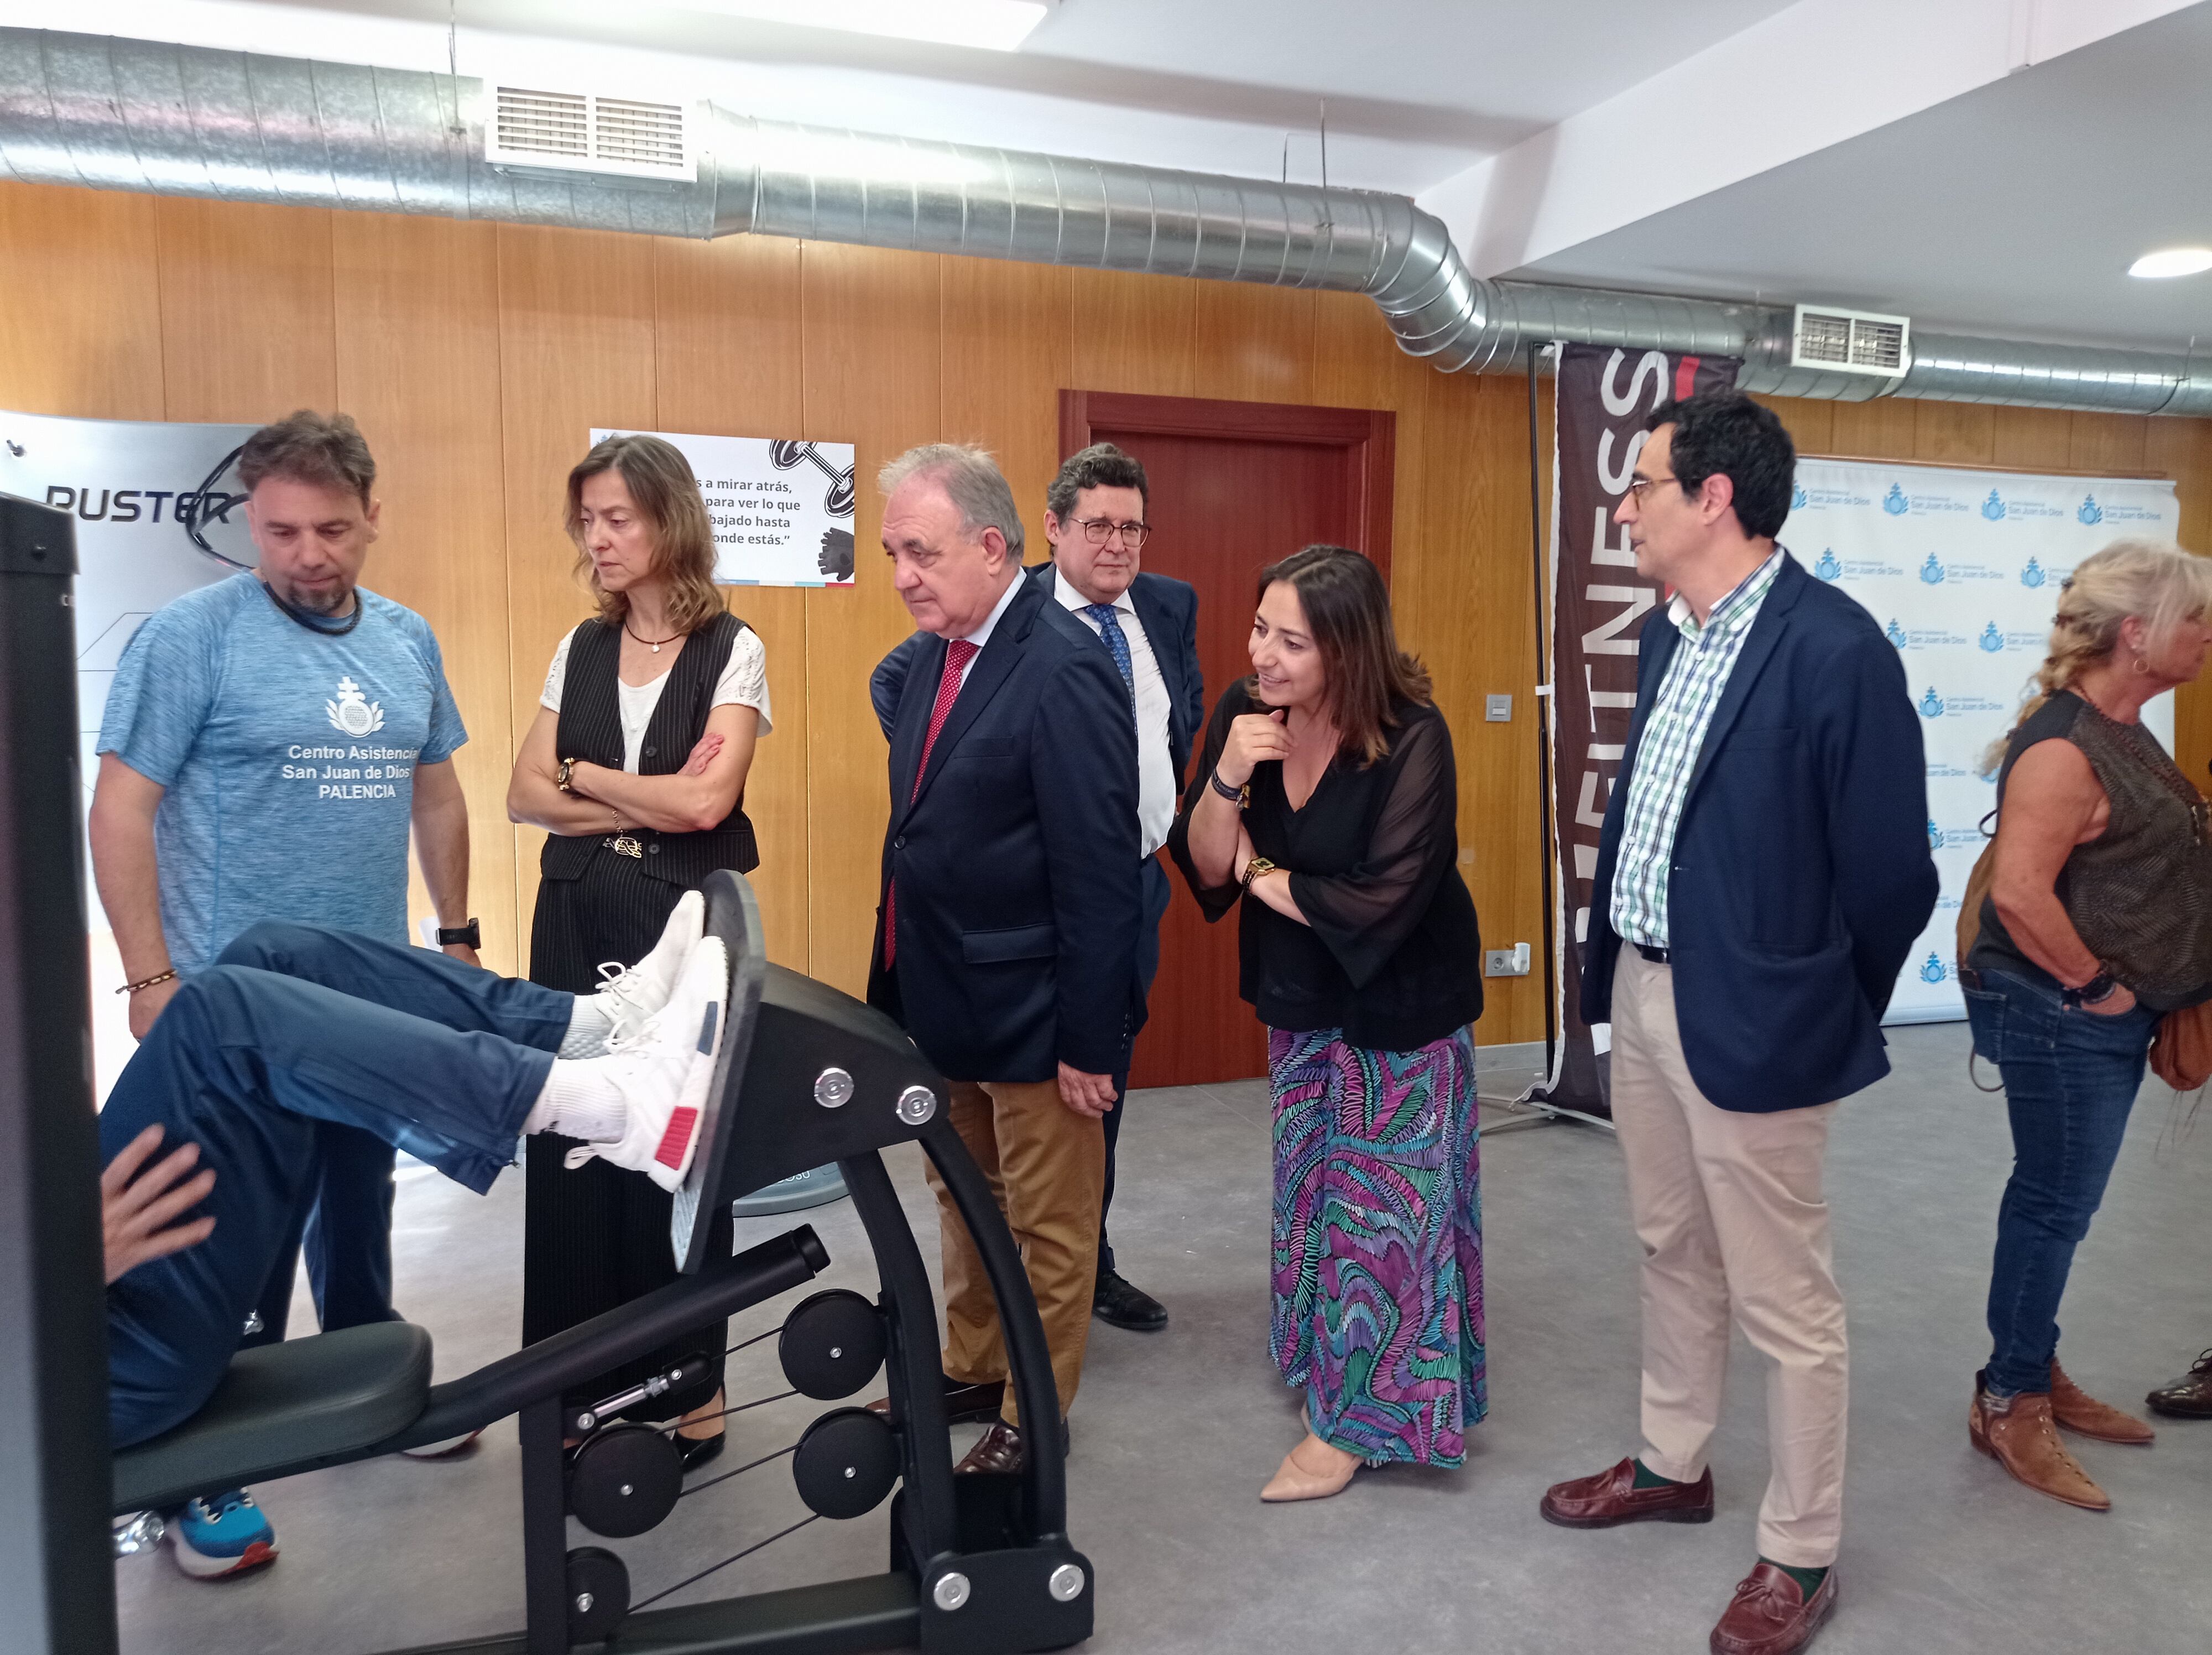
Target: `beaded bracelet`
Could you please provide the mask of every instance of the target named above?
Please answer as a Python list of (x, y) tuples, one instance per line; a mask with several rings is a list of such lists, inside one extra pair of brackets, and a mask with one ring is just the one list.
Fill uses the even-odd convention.
[(134, 995), (137, 992), (175, 978), (179, 975), (173, 967), (162, 972), (137, 982), (127, 983), (115, 991), (119, 994)]

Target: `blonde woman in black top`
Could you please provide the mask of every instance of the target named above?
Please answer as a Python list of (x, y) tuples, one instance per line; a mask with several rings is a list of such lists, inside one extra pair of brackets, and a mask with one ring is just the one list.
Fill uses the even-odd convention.
[[(599, 442), (568, 476), (565, 522), (599, 611), (561, 641), (509, 786), (509, 818), (547, 830), (532, 934), (531, 980), (568, 993), (592, 994), (653, 947), (679, 897), (718, 867), (749, 873), (759, 861), (742, 800), (757, 738), (770, 729), (764, 652), (758, 636), (727, 611), (714, 582), (711, 522), (688, 463), (673, 446), (652, 435), (622, 435)], [(644, 1177), (595, 1159), (565, 1167), (569, 1142), (549, 1133), (528, 1140), (523, 1341), (533, 1343), (676, 1279), (669, 1230), (672, 1197)], [(717, 1390), (723, 1338), (698, 1332), (575, 1390), (573, 1402), (592, 1403), (693, 1355), (708, 1362), (708, 1378), (642, 1406), (645, 1418), (696, 1415), (682, 1429), (688, 1465), (712, 1457), (722, 1445)]]
[(1241, 991), (1268, 1027), (1274, 1144), (1272, 1352), (1286, 1381), (1306, 1394), (1307, 1433), (1261, 1494), (1268, 1501), (1312, 1500), (1339, 1493), (1362, 1463), (1462, 1463), (1465, 1431), (1486, 1412), (1474, 1062), (1469, 1027), (1482, 1008), (1477, 916), (1456, 869), (1456, 782), (1450, 737), (1419, 662), (1398, 650), (1382, 578), (1365, 558), (1342, 547), (1310, 546), (1262, 573), (1249, 648), (1255, 671), (1218, 702), (1169, 846), (1209, 920), (1240, 910)]

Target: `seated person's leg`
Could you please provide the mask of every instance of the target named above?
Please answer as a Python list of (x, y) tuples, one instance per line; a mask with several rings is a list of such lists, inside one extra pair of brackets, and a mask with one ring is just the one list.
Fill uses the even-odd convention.
[[(523, 1131), (556, 1130), (586, 1141), (586, 1152), (651, 1174), (667, 1189), (680, 1183), (696, 1141), (696, 1126), (719, 1045), (728, 962), (719, 943), (693, 950), (654, 1036), (612, 1056), (576, 1062), (484, 1032), (462, 1032), (308, 983), (248, 968), (219, 965), (185, 983), (116, 1083), (101, 1117), (104, 1165), (137, 1151), (137, 1141), (156, 1126), (166, 1146), (194, 1145), (215, 1184), (195, 1211), (214, 1220), (213, 1234), (194, 1246), (119, 1268), (110, 1248), (113, 1441), (125, 1447), (182, 1421), (206, 1400), (238, 1344), (245, 1317), (268, 1278), (309, 1173), (318, 1121), (359, 1128), (410, 1152), (480, 1194), (489, 1187)], [(121, 1185), (102, 1191), (112, 1220)]]
[(382, 1321), (404, 1319), (392, 1305), (392, 1278), (391, 1231), (395, 1191), (393, 1148), (374, 1134), (325, 1122), (319, 1126), (319, 1163), (315, 1198), (304, 1234), (303, 1249), (320, 1328), (325, 1332)]

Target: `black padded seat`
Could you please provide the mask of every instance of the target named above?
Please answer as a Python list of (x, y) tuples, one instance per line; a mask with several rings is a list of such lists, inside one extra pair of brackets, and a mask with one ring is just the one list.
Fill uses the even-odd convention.
[(432, 1366), (432, 1340), (426, 1329), (389, 1321), (238, 1352), (210, 1401), (191, 1419), (156, 1438), (115, 1454), (112, 1508), (119, 1512), (162, 1508), (368, 1446), (398, 1433), (417, 1419), (427, 1405)]

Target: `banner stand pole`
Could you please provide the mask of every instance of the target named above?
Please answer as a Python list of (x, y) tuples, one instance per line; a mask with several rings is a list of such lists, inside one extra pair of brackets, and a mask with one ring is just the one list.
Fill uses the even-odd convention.
[(1539, 402), (1539, 357), (1553, 346), (1540, 341), (1529, 344), (1526, 355), (1529, 446), (1528, 467), (1531, 515), (1532, 608), (1538, 674), (1547, 681), (1534, 687), (1538, 737), (1542, 952), (1545, 1020), (1545, 1062), (1543, 1076), (1512, 1101), (1516, 1108), (1534, 1112), (1528, 1125), (1568, 1121), (1612, 1130), (1612, 1122), (1583, 1111), (1556, 1105), (1545, 1096), (1559, 1075), (1559, 996), (1564, 990), (1558, 978), (1557, 902), (1555, 893), (1550, 725), (1556, 713), (1546, 623), (1547, 569), (1542, 527)]

